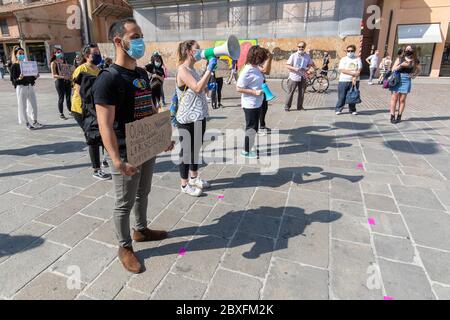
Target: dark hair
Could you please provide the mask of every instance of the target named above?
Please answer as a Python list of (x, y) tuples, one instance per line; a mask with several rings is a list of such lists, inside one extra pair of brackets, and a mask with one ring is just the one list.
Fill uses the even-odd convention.
[(60, 48), (55, 48), (51, 57), (50, 62), (51, 63), (56, 60), (56, 53), (59, 51), (63, 52), (64, 51)]
[(82, 58), (80, 62), (80, 65), (86, 63), (87, 61), (87, 59), (85, 57), (86, 54), (90, 54), (91, 53), (91, 49), (96, 48), (98, 48), (98, 45), (95, 43), (89, 43), (83, 48), (82, 53)]
[(247, 55), (246, 64), (256, 65), (260, 65), (262, 64), (268, 59), (269, 55), (269, 51), (266, 49), (257, 45), (255, 45), (250, 48)]
[(356, 46), (352, 44), (350, 45), (349, 45), (346, 47), (347, 51), (350, 47), (351, 48), (356, 52)]
[(411, 46), (413, 54), (412, 56), (414, 71), (416, 71), (418, 66), (420, 62), (418, 58), (417, 51), (417, 49), (415, 45), (406, 45), (402, 50), (402, 52), (400, 56), (401, 59), (405, 59), (406, 55), (406, 48)]
[(152, 55), (151, 59), (151, 63), (154, 64), (155, 64), (156, 59), (157, 59), (158, 57), (161, 62), (161, 66), (165, 65), (164, 64), (164, 63), (163, 59), (161, 55)]
[(134, 18), (128, 17), (130, 18), (126, 18), (119, 20), (115, 21), (110, 27), (108, 33), (108, 39), (112, 42), (114, 41), (114, 37), (119, 36), (117, 37), (123, 38), (123, 37), (125, 33), (125, 24), (129, 23), (136, 24), (137, 24), (136, 20)]
[(186, 40), (188, 41), (181, 42), (178, 46), (177, 52), (179, 65), (180, 64), (183, 63), (188, 58), (187, 53), (188, 50), (191, 50), (194, 45), (197, 44), (197, 41), (193, 40)]

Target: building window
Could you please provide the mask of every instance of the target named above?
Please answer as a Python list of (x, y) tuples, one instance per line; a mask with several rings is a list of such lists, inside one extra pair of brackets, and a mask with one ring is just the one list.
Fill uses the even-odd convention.
[(0, 27), (2, 36), (8, 36), (10, 35), (9, 32), (7, 21), (5, 19), (1, 19), (0, 22)]
[(325, 1), (315, 1), (317, 2), (310, 1), (309, 5), (308, 16), (308, 21), (324, 21), (331, 20), (334, 18), (335, 14), (335, 1), (323, 0)]

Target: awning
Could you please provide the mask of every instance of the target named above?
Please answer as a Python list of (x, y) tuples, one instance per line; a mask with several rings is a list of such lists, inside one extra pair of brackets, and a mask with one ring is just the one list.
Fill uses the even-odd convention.
[(97, 7), (96, 7), (92, 14), (96, 16), (105, 17), (114, 16), (112, 17), (120, 18), (129, 17), (133, 15), (132, 9), (129, 7), (121, 6), (113, 4), (107, 3), (102, 3)]
[(421, 24), (417, 25), (398, 25), (398, 39), (399, 44), (409, 44), (432, 43), (440, 43), (443, 41), (441, 35), (440, 24)]

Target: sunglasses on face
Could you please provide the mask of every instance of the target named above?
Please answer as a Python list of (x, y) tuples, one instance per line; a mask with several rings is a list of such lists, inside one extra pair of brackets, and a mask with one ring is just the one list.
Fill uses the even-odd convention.
[(299, 49), (305, 49), (305, 47), (303, 46), (298, 46)]
[(354, 53), (356, 51), (352, 50), (347, 50), (348, 53)]

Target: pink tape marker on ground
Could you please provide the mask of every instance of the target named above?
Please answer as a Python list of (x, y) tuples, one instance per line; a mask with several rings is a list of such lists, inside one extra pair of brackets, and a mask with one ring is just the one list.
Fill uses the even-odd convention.
[(186, 249), (185, 248), (181, 248), (179, 251), (179, 255), (182, 256), (184, 256), (186, 252)]
[(358, 163), (357, 167), (361, 169), (363, 169), (364, 168), (363, 163)]
[(369, 225), (375, 225), (375, 220), (373, 218), (369, 218), (368, 221)]
[(216, 197), (219, 199), (224, 199), (224, 195), (220, 195)]
[(384, 296), (384, 300), (394, 300), (394, 298), (389, 296)]

